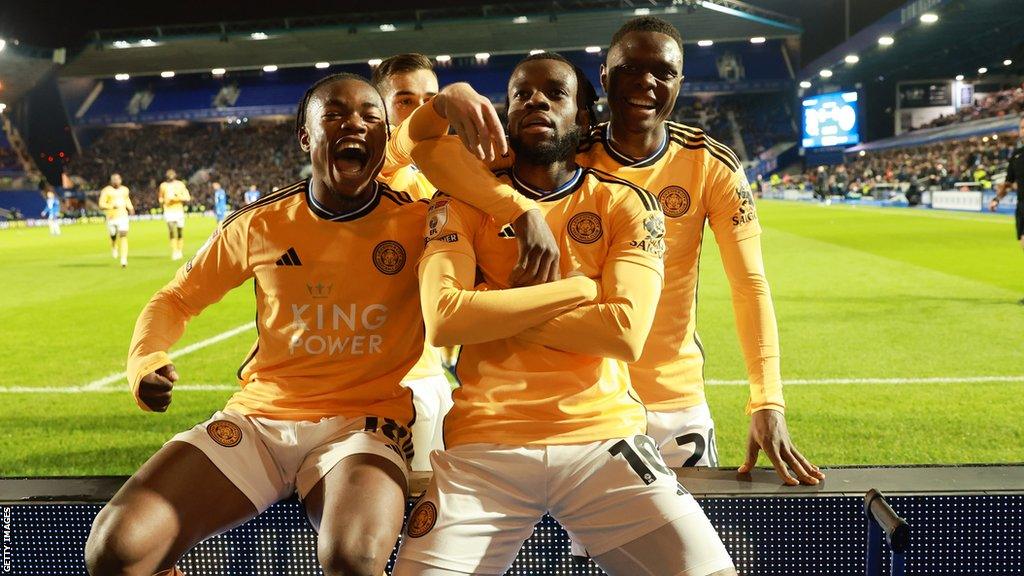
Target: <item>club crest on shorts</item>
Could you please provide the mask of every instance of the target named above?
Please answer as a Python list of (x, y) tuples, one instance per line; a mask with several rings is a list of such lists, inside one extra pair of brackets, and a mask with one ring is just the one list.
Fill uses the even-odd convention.
[(436, 507), (432, 502), (424, 500), (415, 507), (409, 517), (407, 531), (407, 535), (411, 538), (419, 538), (429, 533), (436, 523), (437, 517), (437, 511)]
[(689, 210), (691, 202), (688, 192), (684, 188), (677, 186), (668, 186), (661, 191), (658, 196), (658, 200), (662, 208), (663, 213), (667, 216), (675, 218), (685, 215)]
[(211, 438), (220, 445), (226, 447), (233, 447), (239, 444), (242, 438), (242, 432), (239, 426), (233, 422), (226, 420), (215, 420), (207, 425), (206, 429)]
[(381, 272), (387, 275), (394, 275), (401, 271), (405, 265), (407, 257), (403, 246), (396, 241), (386, 240), (378, 244), (374, 249), (372, 255), (373, 262), (376, 268)]
[(582, 212), (573, 216), (569, 221), (567, 226), (568, 232), (571, 238), (583, 244), (590, 244), (600, 239), (603, 234), (600, 217), (596, 214), (592, 212)]

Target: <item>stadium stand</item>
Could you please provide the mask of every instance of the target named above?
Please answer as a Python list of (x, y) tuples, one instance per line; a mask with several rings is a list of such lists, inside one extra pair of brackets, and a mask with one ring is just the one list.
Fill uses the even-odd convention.
[[(290, 126), (281, 122), (292, 115), (307, 86), (327, 72), (303, 67), (274, 71), (232, 71), (225, 75), (191, 74), (170, 78), (146, 77), (126, 81), (96, 80), (91, 98), (84, 99), (81, 86), (64, 94), (67, 109), (77, 109), (75, 122), (79, 130), (101, 128), (98, 138), (79, 138), (85, 147), (64, 169), (81, 190), (95, 191), (104, 185), (112, 172), (118, 171), (135, 194), (140, 210), (155, 208), (156, 189), (166, 168), (174, 167), (198, 191), (196, 204), (210, 205), (208, 182), (220, 179), (234, 205), (240, 204), (242, 190), (253, 182), (263, 191), (299, 178), (305, 164), (298, 151)], [(708, 47), (687, 47), (684, 92), (672, 118), (680, 122), (701, 128), (736, 151), (746, 160), (779, 142), (797, 140), (785, 88), (791, 86), (784, 41), (773, 40), (761, 45), (734, 42)], [(492, 56), (483, 63), (471, 58), (458, 58), (437, 67), (440, 85), (466, 80), (502, 108), (508, 76), (523, 54)], [(595, 86), (600, 87), (599, 69), (604, 55), (570, 50), (565, 55), (586, 72)], [(329, 73), (343, 71), (368, 75), (370, 68), (364, 64), (333, 65)], [(598, 106), (600, 117), (607, 114), (606, 106)]]
[(218, 180), (229, 193), (229, 203), (241, 207), (243, 191), (252, 183), (265, 193), (299, 179), (307, 162), (297, 145), (292, 122), (288, 121), (267, 121), (251, 122), (239, 120), (240, 124), (214, 123), (199, 123), (182, 126), (148, 125), (137, 128), (112, 128), (107, 130), (79, 157), (65, 169), (81, 187), (89, 191), (97, 190), (105, 185), (111, 173), (120, 173), (125, 183), (133, 192), (133, 201), (139, 212), (157, 208), (157, 189), (165, 171), (171, 167), (187, 180), (196, 205), (212, 206), (212, 192), (208, 183)]
[(986, 95), (982, 98), (975, 98), (970, 105), (963, 107), (953, 114), (940, 117), (920, 127), (921, 128), (932, 128), (981, 119), (1018, 115), (1024, 111), (1024, 82), (1020, 82), (1017, 86), (1005, 89)]
[[(146, 210), (156, 207), (156, 189), (166, 168), (175, 168), (199, 192), (196, 196), (198, 204), (211, 205), (208, 182), (219, 180), (228, 192), (232, 205), (240, 205), (242, 192), (251, 182), (264, 191), (300, 178), (306, 163), (295, 142), (291, 124), (281, 118), (254, 120), (244, 117), (233, 121), (196, 123), (184, 126), (152, 125), (131, 128), (113, 127), (105, 129), (97, 139), (66, 167), (66, 171), (78, 185), (91, 192), (102, 188), (112, 172), (119, 172), (137, 199), (137, 209)], [(676, 121), (701, 128), (728, 146), (739, 148), (733, 134), (742, 134), (746, 149), (755, 154), (782, 140), (794, 141), (796, 137), (790, 117), (773, 118), (770, 112), (785, 96), (771, 93), (732, 97), (682, 97), (673, 117)], [(254, 78), (239, 83), (237, 106), (241, 109), (294, 107), (294, 101), (301, 97), (305, 85), (287, 82), (263, 84)], [(176, 109), (182, 111), (189, 102), (195, 103), (199, 97), (213, 99), (217, 91), (182, 88), (154, 97), (150, 110), (162, 96), (165, 107), (177, 95)], [(116, 95), (124, 103), (124, 92)], [(727, 112), (736, 113), (732, 121)]]
[[(91, 102), (77, 110), (76, 121), (77, 126), (102, 126), (114, 124), (292, 114), (306, 87), (324, 74), (321, 70), (302, 67), (273, 71), (233, 71), (221, 76), (206, 74), (179, 75), (172, 78), (147, 77), (125, 81), (109, 79), (97, 81), (97, 94)], [(682, 88), (685, 95), (699, 94), (780, 91), (793, 87), (784, 46), (779, 40), (759, 45), (732, 43), (707, 48), (690, 47), (686, 50), (684, 71), (687, 79)], [(523, 54), (493, 55), (483, 62), (470, 58), (456, 58), (437, 69), (440, 85), (468, 80), (480, 92), (496, 103), (504, 103), (508, 76)], [(601, 93), (599, 71), (605, 55), (576, 50), (564, 52), (568, 59), (582, 68)], [(330, 72), (345, 71), (369, 76), (371, 69), (365, 64), (332, 65)], [(723, 59), (726, 55), (733, 65), (723, 67)], [(232, 94), (230, 98), (222, 98), (226, 91)]]
[(913, 186), (917, 190), (990, 190), (1005, 174), (1008, 159), (1014, 148), (1017, 135), (1011, 131), (990, 136), (948, 141), (914, 147), (886, 149), (870, 152), (866, 151), (848, 156), (843, 164), (832, 166), (823, 165), (800, 172), (788, 174), (783, 187), (837, 196), (864, 195), (899, 190), (905, 192)]

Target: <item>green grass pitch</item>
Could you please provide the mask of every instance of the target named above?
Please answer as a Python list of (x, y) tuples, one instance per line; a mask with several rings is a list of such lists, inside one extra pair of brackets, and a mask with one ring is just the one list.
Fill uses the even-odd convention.
[[(763, 201), (760, 205), (765, 260), (780, 325), (789, 427), (799, 448), (818, 465), (1024, 462), (1024, 361), (1024, 307), (1016, 303), (1024, 294), (1024, 254), (1012, 238), (1012, 221), (1005, 216), (804, 204)], [(132, 223), (129, 267), (123, 271), (112, 257), (102, 224), (66, 225), (61, 237), (50, 237), (46, 228), (0, 230), (0, 476), (129, 474), (173, 434), (203, 420), (223, 405), (231, 391), (201, 387), (234, 385), (234, 373), (256, 334), (252, 329), (178, 358), (181, 385), (167, 414), (144, 413), (136, 407), (123, 379), (106, 378), (122, 372), (134, 319), (150, 295), (170, 278), (179, 264), (171, 261), (163, 222)], [(741, 463), (747, 431), (745, 374), (734, 327), (729, 292), (710, 231), (702, 258), (698, 327), (708, 355), (709, 400), (717, 423), (721, 462), (727, 466)], [(203, 313), (190, 326), (178, 349), (246, 324), (253, 318), (252, 289), (243, 286)], [(186, 228), (186, 253), (194, 252), (214, 227), (212, 218), (193, 217)]]

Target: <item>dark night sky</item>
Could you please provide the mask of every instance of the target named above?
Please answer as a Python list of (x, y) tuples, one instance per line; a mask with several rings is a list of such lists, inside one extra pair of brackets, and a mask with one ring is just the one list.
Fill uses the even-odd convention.
[[(74, 2), (63, 0), (0, 0), (0, 35), (6, 38), (15, 38), (37, 47), (73, 47), (84, 42), (90, 30), (166, 24), (251, 20), (301, 15), (323, 15), (370, 11), (371, 2), (337, 2), (292, 0), (286, 3), (275, 1), (228, 2), (215, 0), (171, 0), (167, 2), (90, 0)], [(905, 0), (747, 0), (752, 4), (801, 18), (805, 29), (802, 59), (805, 63), (844, 41), (844, 1), (851, 2), (851, 34), (873, 22), (890, 11), (904, 4)], [(436, 3), (419, 0), (389, 0), (387, 4), (390, 10), (437, 6)], [(445, 6), (495, 3), (476, 0), (445, 0)]]

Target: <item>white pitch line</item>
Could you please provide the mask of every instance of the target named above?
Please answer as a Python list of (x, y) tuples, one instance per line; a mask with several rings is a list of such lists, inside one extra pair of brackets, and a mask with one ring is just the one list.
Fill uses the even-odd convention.
[[(236, 335), (255, 328), (255, 322), (250, 322), (243, 325), (206, 339), (172, 352), (169, 355), (171, 359), (175, 359), (187, 355), (204, 348), (211, 346)], [(97, 380), (88, 383), (83, 386), (69, 388), (80, 388), (84, 391), (98, 391), (115, 382), (126, 380), (126, 372), (121, 372), (106, 376)]]
[[(895, 385), (912, 384), (949, 384), (995, 382), (1024, 382), (1024, 375), (1019, 376), (982, 376), (960, 377), (933, 377), (911, 378), (843, 378), (821, 379), (783, 379), (783, 385), (830, 385), (853, 384)], [(720, 380), (710, 379), (705, 382), (709, 385), (748, 385), (748, 380)]]
[[(876, 385), (941, 384), (990, 383), (1024, 383), (1024, 375), (1016, 376), (989, 376), (943, 377), (895, 378), (841, 378), (819, 379), (794, 379), (785, 381), (783, 385), (855, 385), (859, 384)], [(90, 389), (85, 386), (53, 387), (10, 386), (12, 387), (0, 387), (0, 393), (101, 393), (122, 392), (122, 388), (94, 388)], [(184, 384), (175, 386), (175, 391), (227, 391), (240, 389), (236, 384)], [(748, 386), (747, 380), (726, 380), (708, 379), (707, 384), (711, 386)]]

